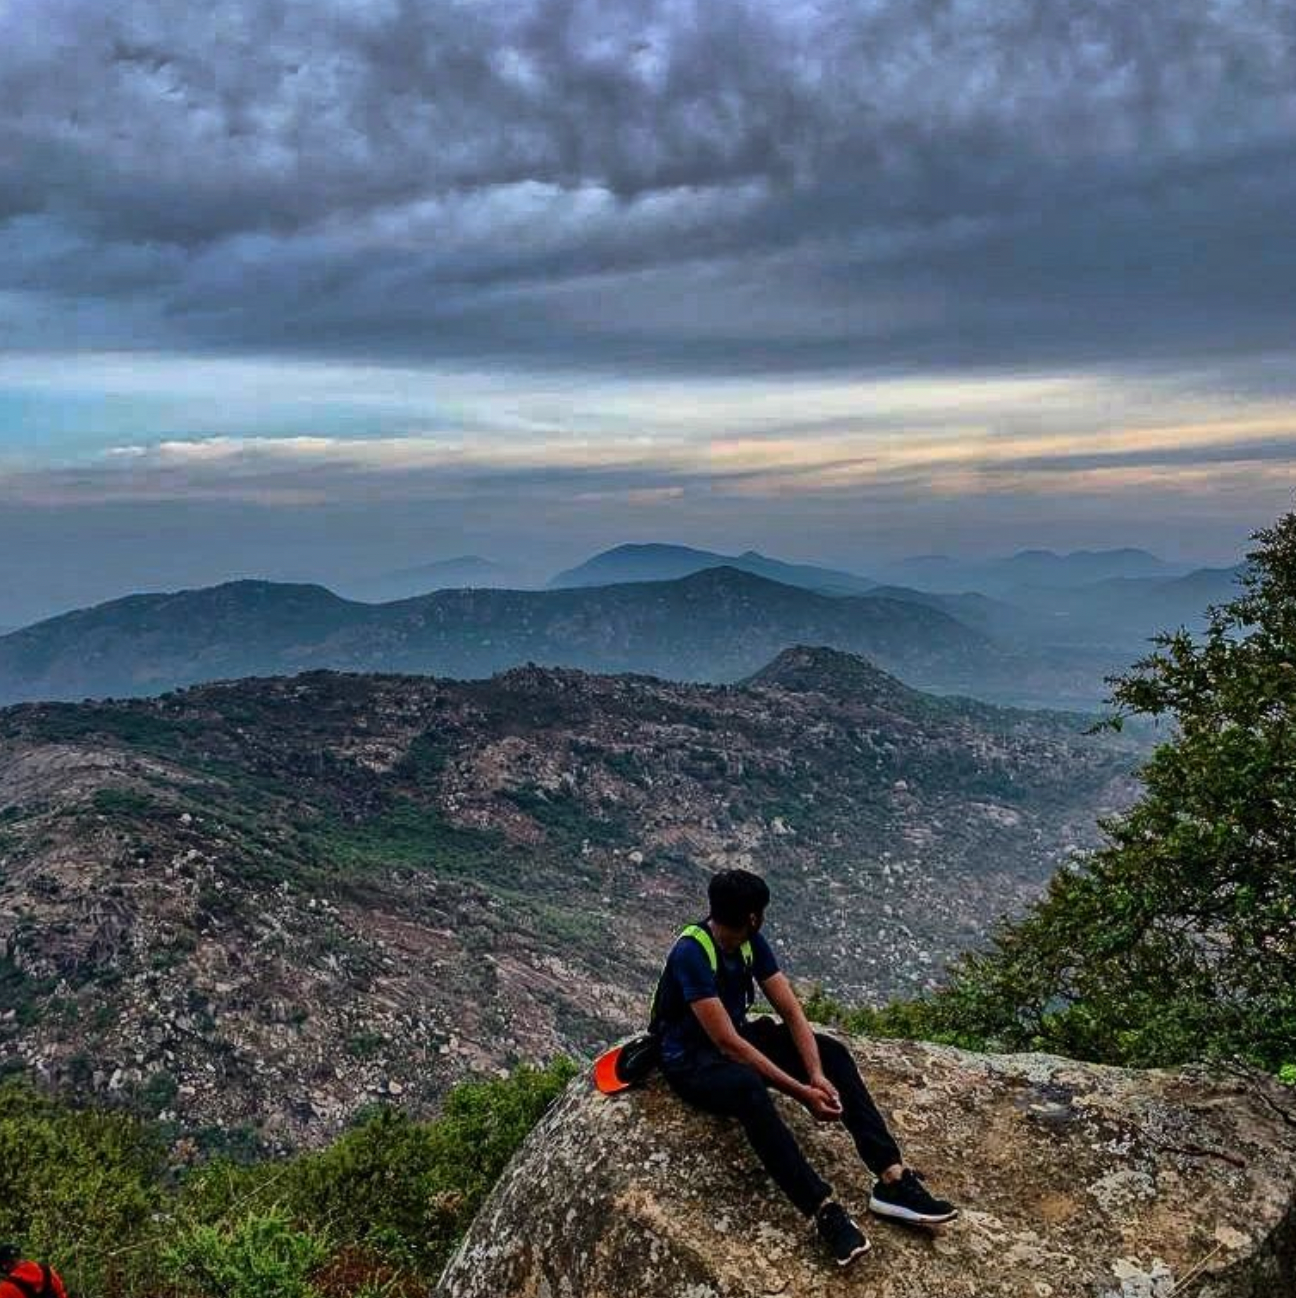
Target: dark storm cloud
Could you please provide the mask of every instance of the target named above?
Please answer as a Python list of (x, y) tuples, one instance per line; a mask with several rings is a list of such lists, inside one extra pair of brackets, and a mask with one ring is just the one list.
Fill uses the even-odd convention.
[(427, 358), (481, 356), (582, 367), (609, 363), (698, 370), (1104, 361), (1287, 348), (1296, 271), (1290, 220), (1296, 198), (1296, 11), (1284, 0), (1205, 5), (1014, 2), (728, 3), (723, 0), (518, 0), (490, 3), (227, 0), (201, 8), (180, 0), (9, 0), (0, 26), (0, 340), (14, 346), (109, 345)]

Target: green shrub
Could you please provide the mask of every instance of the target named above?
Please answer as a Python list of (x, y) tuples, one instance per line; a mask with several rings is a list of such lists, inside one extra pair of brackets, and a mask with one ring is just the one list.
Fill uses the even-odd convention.
[(159, 809), (158, 803), (149, 795), (132, 789), (112, 788), (101, 788), (94, 792), (91, 799), (92, 808), (99, 814), (117, 817), (133, 817), (138, 818), (150, 816)]
[(116, 1286), (125, 1263), (118, 1261), (122, 1249), (152, 1237), (154, 1215), (163, 1205), (164, 1149), (155, 1129), (122, 1114), (75, 1110), (43, 1098), (25, 1084), (10, 1082), (0, 1086), (0, 1237), (18, 1239), (30, 1253), (46, 1258), (63, 1273), (71, 1291), (81, 1294), (103, 1293)]
[(289, 1179), (286, 1199), (303, 1219), (327, 1223), (349, 1242), (363, 1244), (433, 1279), (514, 1151), (576, 1070), (569, 1061), (561, 1060), (544, 1068), (521, 1066), (505, 1079), (463, 1083), (449, 1093), (441, 1117), (432, 1123), (415, 1123), (398, 1109), (383, 1108), (321, 1152), (301, 1157)]
[(386, 1044), (385, 1039), (381, 1034), (367, 1031), (353, 1034), (346, 1039), (345, 1048), (348, 1054), (359, 1060), (370, 1060), (380, 1054)]
[(295, 1228), (279, 1209), (249, 1213), (230, 1226), (196, 1225), (162, 1250), (162, 1266), (167, 1275), (185, 1294), (203, 1298), (318, 1298), (319, 1292), (311, 1282), (311, 1275), (328, 1259), (330, 1248), (324, 1237)]
[[(440, 1118), (418, 1123), (396, 1109), (380, 1107), (326, 1149), (283, 1161), (212, 1158), (183, 1172), (168, 1163), (165, 1127), (119, 1113), (76, 1109), (14, 1080), (0, 1084), (0, 1238), (11, 1238), (60, 1269), (77, 1298), (153, 1298), (166, 1287), (179, 1298), (350, 1298), (361, 1292), (388, 1298), (426, 1292), (510, 1156), (576, 1069), (566, 1060), (541, 1068), (521, 1067), (506, 1079), (464, 1083), (450, 1092)], [(186, 1158), (212, 1143), (197, 1132)]]
[(322, 820), (308, 827), (302, 835), (309, 851), (320, 863), (343, 870), (402, 867), (434, 870), (440, 873), (481, 879), (510, 873), (512, 865), (502, 850), (502, 837), (495, 832), (461, 828), (448, 822), (438, 807), (399, 797), (377, 814), (357, 823)]
[(53, 978), (31, 978), (8, 956), (0, 955), (0, 1014), (13, 1010), (17, 1024), (28, 1027), (38, 1021), (42, 1012), (41, 1001), (57, 985)]

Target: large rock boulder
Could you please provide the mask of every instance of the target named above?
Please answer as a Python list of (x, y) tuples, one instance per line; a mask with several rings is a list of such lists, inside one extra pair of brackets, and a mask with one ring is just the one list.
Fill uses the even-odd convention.
[(658, 1080), (640, 1090), (604, 1098), (578, 1079), (531, 1135), (485, 1205), (437, 1287), (441, 1298), (793, 1298), (832, 1294), (879, 1298), (1210, 1298), (1288, 1298), (1296, 1293), (1296, 1126), (1290, 1092), (1264, 1079), (1192, 1069), (1142, 1072), (1083, 1064), (1044, 1055), (994, 1056), (908, 1042), (851, 1041), (862, 1071), (913, 1164), (964, 1207), (960, 1219), (936, 1232), (867, 1218), (868, 1178), (843, 1130), (817, 1125), (797, 1105), (779, 1100), (805, 1149), (869, 1232), (874, 1250), (843, 1274), (755, 1161), (736, 1123), (690, 1111)]

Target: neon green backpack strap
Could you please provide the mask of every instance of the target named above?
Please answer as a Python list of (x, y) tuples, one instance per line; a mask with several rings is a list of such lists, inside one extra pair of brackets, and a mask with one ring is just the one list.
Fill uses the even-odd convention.
[[(711, 970), (714, 975), (718, 972), (718, 956), (713, 937), (707, 929), (698, 925), (688, 925), (679, 936), (691, 938), (699, 943), (706, 953)], [(740, 948), (745, 967), (749, 973), (754, 965), (754, 951), (750, 941), (745, 941)]]
[[(679, 935), (680, 939), (689, 938), (697, 942), (702, 948), (707, 957), (712, 974), (717, 975), (719, 966), (717, 950), (711, 933), (703, 926), (691, 924), (683, 929)], [(750, 940), (742, 944), (740, 949), (746, 971), (750, 974), (754, 963), (754, 952)], [(655, 1019), (660, 983), (660, 978), (650, 1003), (649, 1012), (650, 1023)], [(748, 999), (749, 1005), (754, 998), (749, 988)]]
[[(713, 975), (717, 973), (718, 965), (718, 958), (713, 938), (704, 927), (691, 923), (681, 931), (678, 939), (689, 938), (697, 942), (702, 948), (707, 957)], [(649, 1006), (649, 1018), (650, 1024), (655, 1020), (657, 1005), (661, 984), (660, 976)], [(744, 944), (744, 953), (749, 949), (749, 944)], [(745, 953), (744, 957), (750, 963), (750, 959)]]
[(703, 949), (707, 957), (712, 974), (717, 974), (718, 966), (718, 957), (714, 941), (711, 934), (704, 927), (692, 924), (685, 927), (680, 934), (681, 938), (687, 937), (696, 941)]

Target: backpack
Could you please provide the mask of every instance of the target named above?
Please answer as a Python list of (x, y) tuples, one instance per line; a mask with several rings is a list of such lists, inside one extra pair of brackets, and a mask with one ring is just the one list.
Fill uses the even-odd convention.
[[(56, 1292), (53, 1282), (51, 1268), (46, 1264), (40, 1264), (41, 1278), (39, 1286), (31, 1279), (19, 1276), (12, 1272), (0, 1278), (0, 1291), (9, 1285), (25, 1298), (53, 1298)], [(20, 1263), (17, 1266), (25, 1266), (30, 1264)]]
[[(596, 1060), (593, 1071), (594, 1083), (599, 1090), (609, 1094), (644, 1082), (661, 1061), (661, 1038), (666, 1026), (663, 990), (667, 972), (664, 964), (650, 1003), (648, 1030), (609, 1049)], [(714, 938), (703, 925), (692, 924), (685, 927), (678, 936), (696, 941), (706, 954), (712, 973), (718, 978), (723, 977)], [(753, 974), (754, 953), (749, 940), (740, 947), (744, 965), (746, 1002), (749, 1008), (755, 997), (755, 986)]]

